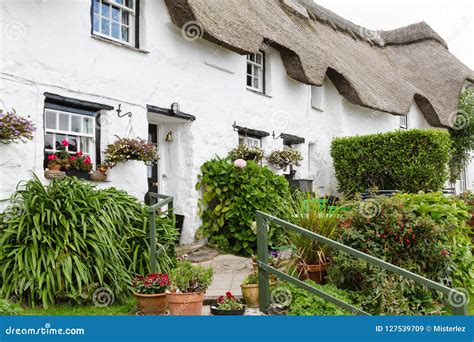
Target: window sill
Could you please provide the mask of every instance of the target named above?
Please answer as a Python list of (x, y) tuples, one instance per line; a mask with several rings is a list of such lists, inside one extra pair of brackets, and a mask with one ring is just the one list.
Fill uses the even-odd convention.
[(147, 54), (150, 52), (149, 51), (134, 47), (108, 38), (95, 34), (91, 34), (91, 38), (101, 41), (111, 44), (121, 47), (122, 47), (138, 52)]
[(246, 90), (252, 93), (263, 96), (268, 98), (272, 98), (272, 96), (264, 93), (262, 92), (257, 91), (247, 87)]

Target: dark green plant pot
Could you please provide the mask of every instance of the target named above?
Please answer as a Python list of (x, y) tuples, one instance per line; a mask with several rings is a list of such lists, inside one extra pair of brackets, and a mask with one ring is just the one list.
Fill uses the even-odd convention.
[(211, 306), (210, 310), (212, 315), (244, 315), (246, 309), (245, 308), (238, 310), (221, 310), (214, 306)]
[(66, 171), (66, 175), (69, 177), (76, 177), (79, 179), (89, 179), (89, 172), (87, 171), (72, 169), (67, 169)]

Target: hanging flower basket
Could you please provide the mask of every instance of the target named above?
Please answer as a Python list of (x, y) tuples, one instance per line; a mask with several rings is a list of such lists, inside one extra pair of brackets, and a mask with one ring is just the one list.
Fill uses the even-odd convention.
[(33, 133), (35, 130), (33, 123), (29, 120), (16, 114), (14, 108), (11, 112), (3, 113), (0, 109), (0, 144), (6, 144), (24, 142), (33, 139)]

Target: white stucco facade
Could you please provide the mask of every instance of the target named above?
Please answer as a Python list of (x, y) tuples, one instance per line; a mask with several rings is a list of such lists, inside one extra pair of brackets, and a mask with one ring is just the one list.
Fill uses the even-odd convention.
[[(37, 127), (34, 140), (24, 144), (0, 145), (0, 206), (5, 205), (19, 181), (31, 179), (34, 171), (46, 184), (43, 174), (44, 144), (44, 93), (48, 92), (72, 98), (106, 104), (133, 114), (131, 120), (134, 137), (148, 138), (148, 123), (159, 125), (160, 175), (160, 193), (175, 196), (176, 213), (186, 216), (181, 241), (190, 244), (200, 223), (197, 213), (197, 204), (200, 193), (194, 189), (200, 167), (203, 163), (216, 155), (224, 156), (238, 144), (238, 133), (234, 131), (232, 124), (277, 134), (284, 133), (305, 137), (306, 142), (296, 147), (303, 153), (304, 161), (297, 171), (297, 178), (314, 178), (315, 190), (331, 193), (335, 192), (337, 186), (329, 153), (331, 140), (335, 137), (391, 131), (399, 129), (400, 117), (355, 106), (342, 98), (328, 79), (322, 87), (313, 89), (313, 102), (311, 87), (291, 79), (287, 75), (278, 51), (266, 48), (266, 96), (246, 89), (246, 57), (224, 49), (202, 39), (191, 41), (184, 39), (180, 30), (172, 24), (164, 1), (141, 0), (140, 21), (140, 50), (129, 48), (91, 36), (90, 0), (64, 0), (24, 1), (5, 0), (1, 4), (1, 29), (3, 33), (0, 50), (0, 104), (3, 110), (14, 109), (22, 115), (29, 115)], [(114, 169), (107, 183), (99, 183), (99, 187), (114, 186), (125, 190), (142, 199), (147, 191), (147, 168), (134, 165), (133, 169), (121, 171)], [(126, 136), (130, 130), (128, 117), (119, 118), (115, 110), (100, 112), (101, 150), (115, 139), (115, 135)], [(180, 120), (148, 112), (147, 105), (169, 108), (172, 102), (178, 102), (182, 111), (196, 116), (196, 121)], [(430, 128), (420, 111), (414, 103), (408, 115), (408, 128)], [(262, 139), (262, 145), (267, 152), (283, 147), (283, 141), (270, 136)], [(471, 189), (474, 173), (472, 167), (467, 173), (467, 183)], [(172, 131), (173, 142), (166, 142), (163, 136)]]

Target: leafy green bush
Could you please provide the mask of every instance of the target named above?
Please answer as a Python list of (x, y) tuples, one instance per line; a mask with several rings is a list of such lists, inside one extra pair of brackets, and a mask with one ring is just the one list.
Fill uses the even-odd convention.
[[(41, 300), (46, 308), (49, 304), (69, 300), (81, 302), (91, 298), (90, 293), (97, 287), (108, 287), (114, 293), (116, 300), (122, 298), (128, 291), (132, 276), (149, 272), (149, 229), (146, 208), (134, 198), (121, 191), (114, 189), (96, 190), (93, 186), (81, 182), (74, 178), (67, 178), (61, 181), (55, 180), (45, 187), (38, 178), (20, 185), (17, 191), (12, 198), (12, 203), (0, 216), (0, 270), (1, 295), (6, 298), (13, 296), (32, 305)], [(174, 262), (170, 249), (163, 246), (172, 246), (177, 234), (169, 219), (158, 218), (158, 250), (162, 251), (157, 257), (161, 272), (169, 271)]]
[[(472, 269), (473, 263), (465, 222), (468, 216), (464, 203), (453, 197), (445, 197), (440, 193), (398, 194), (390, 198), (382, 196), (363, 202), (354, 202), (352, 211), (344, 212), (345, 217), (341, 224), (343, 228), (340, 237), (342, 243), (440, 283), (453, 287), (461, 287), (473, 291)], [(354, 299), (358, 299), (364, 309), (376, 314), (429, 314), (441, 312), (443, 305), (441, 294), (398, 276), (343, 253), (338, 253), (333, 256), (334, 265), (327, 270), (331, 280), (337, 287), (354, 291)]]
[(419, 191), (437, 191), (442, 190), (448, 176), (448, 164), (451, 146), (451, 141), (447, 132), (435, 130), (406, 130), (394, 132), (362, 136), (337, 138), (332, 141), (331, 152), (340, 191), (346, 194), (352, 194), (365, 191), (373, 187), (415, 193)]
[[(276, 175), (268, 167), (261, 167), (252, 161), (248, 161), (246, 167), (242, 168), (235, 167), (228, 159), (221, 159), (217, 158), (206, 162), (201, 168), (202, 175), (200, 177), (195, 189), (203, 189), (203, 197), (199, 205), (203, 223), (198, 232), (198, 236), (210, 237), (212, 242), (218, 243), (220, 247), (225, 250), (240, 254), (251, 255), (256, 249), (256, 234), (252, 229), (256, 216), (256, 211), (260, 210), (284, 219), (288, 217), (288, 212), (285, 208), (290, 200), (289, 184), (284, 177)], [(279, 241), (283, 238), (283, 230), (272, 226), (269, 233), (269, 239), (270, 245)]]
[(20, 312), (20, 308), (18, 304), (14, 303), (4, 299), (0, 299), (0, 316), (10, 316), (18, 314)]
[[(301, 289), (290, 283), (286, 283), (275, 288), (272, 292), (276, 298), (279, 293), (283, 299), (292, 299), (288, 304), (288, 315), (305, 316), (328, 315), (351, 315), (352, 313), (337, 306), (305, 290)], [(317, 284), (309, 279), (304, 282), (336, 298), (349, 304), (355, 305), (347, 292), (337, 288), (333, 285), (329, 284), (323, 285)], [(289, 293), (292, 296), (285, 295)]]
[(188, 261), (179, 261), (175, 269), (172, 270), (170, 274), (171, 286), (172, 290), (181, 292), (182, 293), (196, 293), (194, 292), (204, 293), (210, 285), (212, 281), (213, 277), (213, 268), (205, 268), (199, 265), (194, 265)]

